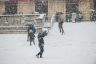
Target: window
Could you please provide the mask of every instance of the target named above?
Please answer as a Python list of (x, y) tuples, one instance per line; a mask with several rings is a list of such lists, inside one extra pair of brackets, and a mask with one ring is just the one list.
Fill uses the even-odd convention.
[(48, 1), (46, 0), (42, 1), (44, 0), (35, 0), (35, 11), (41, 13), (48, 13)]
[(78, 3), (79, 0), (66, 0), (66, 12), (69, 13), (76, 12), (74, 13), (78, 12), (78, 5), (79, 1)]
[(17, 12), (17, 3), (15, 1), (15, 3), (10, 1), (6, 1), (5, 4), (5, 14), (16, 14)]

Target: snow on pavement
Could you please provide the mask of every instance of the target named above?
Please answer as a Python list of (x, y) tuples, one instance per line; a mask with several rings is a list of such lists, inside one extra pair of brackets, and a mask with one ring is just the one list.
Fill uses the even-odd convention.
[[(29, 46), (29, 42), (27, 42), (27, 34), (0, 34), (0, 64), (96, 64), (96, 33), (95, 35), (96, 31), (96, 23), (89, 22), (73, 23), (67, 23), (65, 22), (63, 26), (64, 28), (65, 34), (61, 35), (58, 28), (58, 24), (56, 23), (55, 22), (52, 28), (51, 28), (49, 33), (47, 34), (49, 35), (44, 38), (45, 40), (45, 50), (43, 56), (44, 58), (39, 59), (35, 56), (38, 52), (39, 51), (37, 38), (35, 39), (36, 45)], [(37, 37), (37, 34), (36, 35)]]

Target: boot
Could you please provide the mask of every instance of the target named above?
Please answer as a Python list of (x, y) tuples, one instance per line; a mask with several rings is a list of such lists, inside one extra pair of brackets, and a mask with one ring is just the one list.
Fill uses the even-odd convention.
[(39, 55), (37, 53), (36, 57), (39, 58)]

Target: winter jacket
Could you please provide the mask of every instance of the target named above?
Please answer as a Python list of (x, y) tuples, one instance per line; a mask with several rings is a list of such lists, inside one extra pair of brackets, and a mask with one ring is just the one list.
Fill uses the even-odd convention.
[(41, 34), (43, 33), (39, 33), (38, 35), (39, 47), (44, 46), (44, 41), (43, 37), (45, 37)]
[(39, 42), (39, 47), (44, 46), (44, 41), (43, 37), (40, 37), (38, 38)]
[(34, 33), (31, 32), (29, 33), (30, 39), (34, 39), (35, 36)]

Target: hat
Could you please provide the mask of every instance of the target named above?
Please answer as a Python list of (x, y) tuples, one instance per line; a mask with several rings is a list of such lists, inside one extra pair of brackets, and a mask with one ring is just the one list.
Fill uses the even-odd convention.
[(42, 28), (42, 32), (46, 32), (44, 31), (48, 32), (48, 28)]

